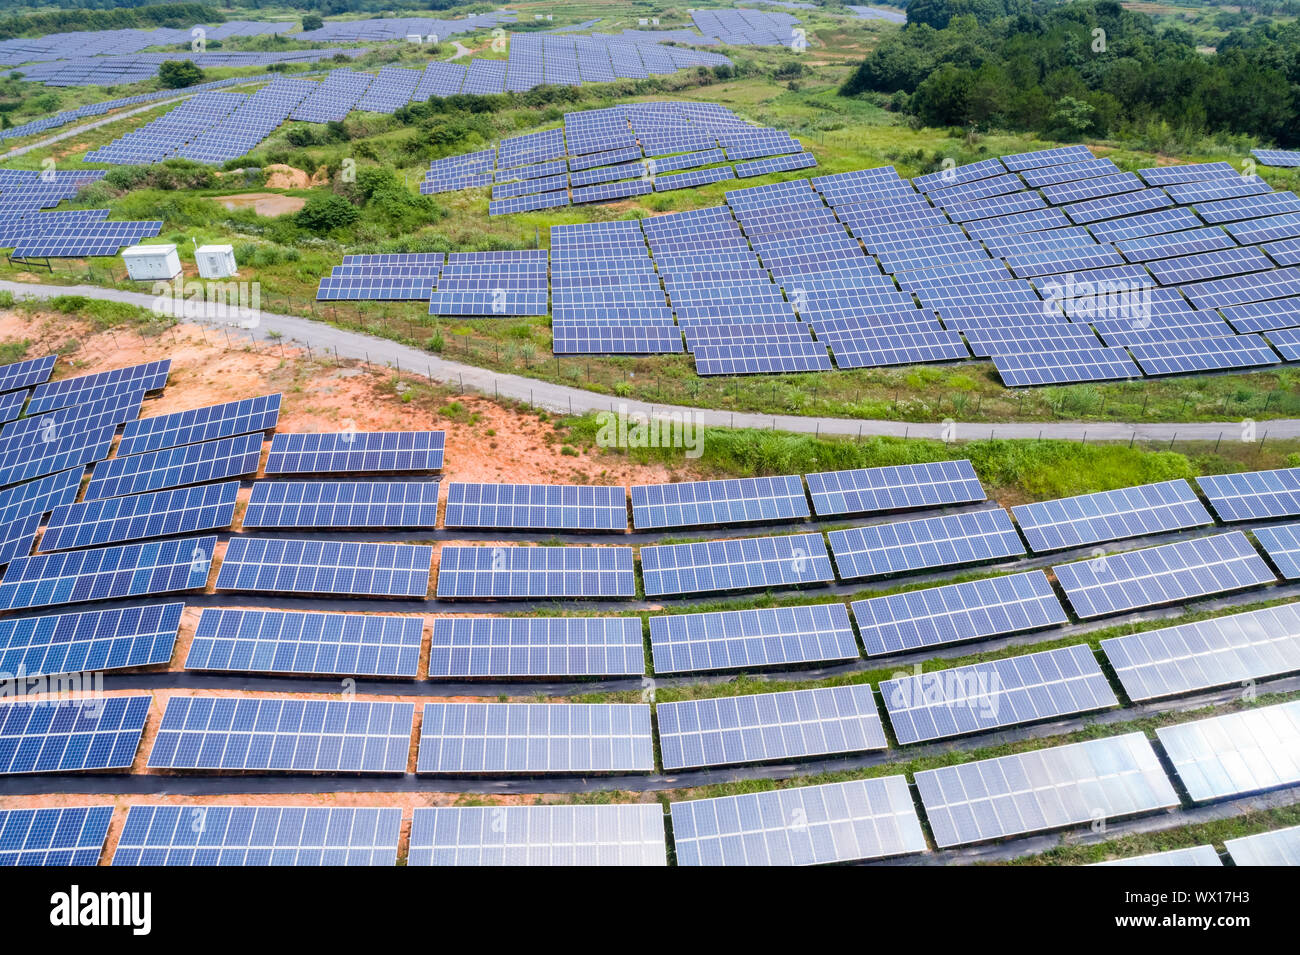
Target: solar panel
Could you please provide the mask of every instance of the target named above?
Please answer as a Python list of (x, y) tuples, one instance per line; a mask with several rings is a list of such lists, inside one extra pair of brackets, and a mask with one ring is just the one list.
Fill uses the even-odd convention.
[(79, 477), (83, 466), (92, 461), (98, 461), (108, 454), (117, 425), (106, 425), (93, 430), (63, 434), (50, 441), (20, 446), (20, 452), (10, 448), (0, 448), (0, 486), (11, 485), (75, 468)]
[(434, 549), (429, 546), (399, 544), (233, 537), (229, 542), (218, 574), (215, 589), (231, 591), (355, 595), (426, 598)]
[(1267, 338), (1276, 351), (1287, 361), (1300, 361), (1300, 328), (1270, 330), (1267, 334)]
[(700, 345), (694, 351), (696, 371), (700, 376), (714, 375), (751, 374), (831, 370), (831, 364), (824, 345), (810, 340), (806, 342)]
[(1213, 475), (1198, 477), (1197, 482), (1218, 517), (1225, 522), (1264, 519), (1300, 515), (1300, 468), (1283, 469)]
[(901, 675), (880, 684), (881, 695), (897, 740), (904, 745), (986, 731), (1117, 706), (1118, 701), (1089, 646), (1075, 645), (1021, 656), (910, 675)]
[(437, 481), (365, 482), (324, 481), (320, 482), (282, 481), (256, 481), (242, 519), (242, 527), (403, 528), (432, 528), (436, 526), (439, 486)]
[(36, 676), (124, 669), (164, 664), (170, 661), (184, 607), (181, 602), (125, 608), (27, 617), (0, 621), (0, 672)]
[(57, 360), (57, 354), (51, 354), (38, 358), (24, 360), (0, 366), (0, 392), (6, 392), (44, 383), (49, 377)]
[(1129, 734), (916, 772), (916, 785), (937, 845), (942, 848), (1128, 816), (1177, 806), (1180, 802), (1151, 745), (1142, 733)]
[(1032, 550), (1039, 553), (1207, 525), (1214, 522), (1185, 479), (1170, 481), (1014, 506), (1011, 510)]
[(1236, 531), (1205, 538), (1183, 541), (1128, 553), (1110, 554), (1090, 560), (1055, 566), (1053, 571), (1076, 613), (1081, 619), (1181, 601), (1275, 582), (1276, 578), (1242, 533)]
[(987, 498), (969, 460), (962, 459), (922, 464), (893, 466), (806, 474), (806, 478), (816, 516), (880, 512), (981, 502)]
[(497, 484), (487, 484), (452, 482), (449, 486), (443, 524), (449, 528), (496, 528), (594, 530), (627, 530), (627, 497), (622, 486)]
[(832, 603), (789, 607), (650, 617), (650, 633), (655, 673), (734, 669), (856, 659), (860, 656), (844, 604)]
[(59, 505), (73, 501), (79, 491), (83, 470), (74, 468), (5, 489), (0, 492), (0, 563), (6, 563), (15, 556), (24, 556), (31, 552), (34, 536), (46, 513)]
[(460, 546), (444, 545), (440, 552), (437, 592), (438, 599), (476, 598), (607, 597), (635, 597), (635, 579), (631, 547), (597, 546)]
[(415, 808), (412, 819), (408, 866), (665, 866), (667, 861), (664, 814), (658, 803), (589, 805), (516, 805)]
[(1144, 343), (1135, 341), (1129, 343), (1128, 348), (1141, 368), (1150, 375), (1165, 375), (1213, 370), (1256, 367), (1279, 363), (1279, 358), (1259, 335), (1221, 335)]
[(639, 675), (646, 671), (640, 617), (621, 617), (439, 618), (433, 620), (429, 673), (430, 678), (610, 676)]
[(515, 703), (469, 703), (435, 702), (424, 705), (416, 772), (426, 774), (651, 772), (654, 768), (650, 706), (643, 704)]
[(127, 422), (117, 453), (119, 457), (249, 433), (273, 430), (278, 420), (282, 396), (279, 393)]
[(790, 586), (833, 581), (834, 576), (823, 538), (818, 534), (796, 534), (777, 537), (754, 538), (643, 547), (640, 553), (646, 596), (655, 596)]
[(55, 773), (129, 768), (134, 761), (152, 700), (148, 695), (65, 700), (36, 699), (0, 704), (0, 775)]
[(58, 380), (39, 385), (34, 391), (26, 414), (31, 415), (66, 407), (89, 400), (87, 396), (99, 389), (110, 388), (119, 391), (137, 389), (147, 392), (158, 390), (164, 387), (170, 368), (170, 359), (156, 361), (94, 374)]
[(1192, 847), (1134, 856), (1093, 864), (1099, 866), (1143, 867), (1165, 866), (1180, 867), (1221, 866), (1222, 862), (1216, 850), (1210, 844)]
[(424, 626), (421, 618), (359, 614), (204, 608), (192, 639), (185, 665), (187, 670), (210, 671), (416, 678)]
[(659, 703), (655, 708), (664, 770), (824, 756), (832, 754), (886, 749), (887, 743), (869, 684)]
[(1287, 703), (1230, 713), (1192, 722), (1157, 728), (1157, 736), (1186, 791), (1193, 802), (1201, 802), (1300, 783), (1300, 700)]
[(1231, 839), (1225, 840), (1225, 847), (1235, 866), (1300, 866), (1300, 826)]
[(113, 866), (391, 866), (396, 864), (402, 819), (401, 808), (195, 805), (131, 805), (113, 857)]
[(414, 705), (410, 703), (375, 701), (305, 699), (296, 697), (199, 697), (172, 695), (168, 700), (147, 764), (152, 769), (174, 769), (276, 772), (405, 774), (409, 756)]
[(906, 780), (902, 775), (812, 786), (799, 786), (733, 796), (670, 803), (677, 863), (684, 866), (805, 865), (846, 862), (893, 857), (929, 851)]
[(126, 545), (16, 558), (10, 562), (0, 583), (0, 608), (13, 609), (200, 589), (205, 586), (216, 542), (215, 536)]
[(1036, 570), (1024, 573), (988, 578), (855, 601), (851, 605), (867, 655), (882, 655), (1056, 626), (1067, 622), (1067, 618), (1044, 572)]
[(198, 484), (255, 473), (260, 462), (262, 435), (257, 433), (101, 461), (95, 467), (83, 499), (89, 501)]
[(632, 486), (631, 491), (633, 523), (637, 529), (799, 520), (810, 516), (802, 482), (798, 475)]
[(1280, 572), (1283, 578), (1290, 579), (1300, 578), (1300, 524), (1256, 528), (1254, 534), (1267, 555)]
[(0, 867), (65, 866), (97, 866), (105, 842), (113, 811), (112, 805), (88, 807), (0, 809)]
[(988, 510), (830, 531), (828, 535), (839, 578), (846, 579), (904, 573), (931, 567), (953, 566), (1024, 555), (1025, 549), (1006, 511), (999, 508)]
[(265, 474), (399, 472), (440, 470), (443, 465), (445, 431), (372, 432), (344, 431), (329, 433), (280, 433), (273, 435)]
[(1118, 347), (1098, 347), (1048, 352), (1032, 352), (993, 354), (993, 363), (1004, 384), (1009, 387), (1022, 387), (1039, 385), (1112, 380), (1142, 377), (1142, 372), (1130, 358), (1126, 350)]
[(1130, 699), (1140, 701), (1258, 680), (1300, 670), (1300, 604), (1287, 604), (1103, 640), (1100, 645)]
[(233, 522), (240, 482), (232, 481), (219, 484), (61, 505), (53, 509), (41, 541), (41, 550), (47, 552), (218, 529), (229, 528)]

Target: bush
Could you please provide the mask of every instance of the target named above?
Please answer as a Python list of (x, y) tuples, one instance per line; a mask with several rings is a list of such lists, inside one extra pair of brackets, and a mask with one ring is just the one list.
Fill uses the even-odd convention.
[(160, 64), (158, 74), (161, 85), (166, 88), (175, 89), (188, 87), (203, 82), (204, 76), (202, 71), (195, 63), (188, 61), (165, 61)]
[(342, 197), (334, 194), (326, 194), (311, 197), (300, 211), (295, 214), (294, 221), (300, 227), (318, 234), (323, 234), (355, 223), (360, 216), (360, 210)]
[(303, 32), (318, 30), (322, 29), (323, 25), (323, 21), (322, 17), (316, 14), (304, 14), (301, 20), (302, 28)]

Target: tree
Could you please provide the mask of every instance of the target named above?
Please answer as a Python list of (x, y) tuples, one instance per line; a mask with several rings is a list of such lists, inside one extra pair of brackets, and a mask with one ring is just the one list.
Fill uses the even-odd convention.
[(301, 21), (303, 32), (313, 31), (322, 29), (323, 25), (323, 21), (322, 17), (316, 14), (304, 14)]
[(159, 65), (159, 80), (164, 87), (174, 89), (189, 87), (203, 81), (204, 75), (201, 69), (191, 61), (165, 61)]
[(295, 216), (296, 225), (320, 235), (354, 223), (360, 216), (360, 210), (341, 196), (331, 193), (311, 197)]

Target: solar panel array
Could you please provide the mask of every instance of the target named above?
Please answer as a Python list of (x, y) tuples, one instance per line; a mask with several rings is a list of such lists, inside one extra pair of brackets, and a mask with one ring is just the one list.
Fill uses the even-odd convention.
[(113, 811), (112, 805), (89, 807), (0, 809), (0, 867), (15, 866), (97, 866), (104, 847)]
[(816, 534), (794, 534), (789, 536), (722, 540), (710, 542), (648, 546), (641, 549), (640, 554), (646, 597), (793, 586), (833, 581), (835, 577), (823, 537)]
[(1225, 846), (1235, 866), (1300, 866), (1300, 826), (1290, 828), (1258, 833), (1254, 835), (1225, 840)]
[(1013, 506), (1012, 511), (1032, 550), (1037, 553), (1060, 550), (1120, 539), (1186, 529), (1211, 524), (1213, 520), (1186, 481), (1180, 479), (1172, 481)]
[(183, 603), (166, 603), (135, 607), (26, 617), (0, 621), (0, 672), (12, 674), (22, 673), (32, 677), (70, 673), (103, 671), (166, 664), (171, 658), (179, 628)]
[(635, 580), (631, 547), (595, 546), (498, 546), (494, 547), (446, 545), (440, 549), (437, 589), (438, 599), (512, 599), (581, 597), (629, 598), (635, 596)]
[(429, 669), (430, 678), (542, 677), (639, 675), (646, 672), (641, 623), (637, 617), (612, 617), (448, 618), (440, 617), (433, 620)]
[(151, 696), (145, 695), (65, 700), (22, 700), (0, 704), (0, 775), (58, 773), (129, 768), (134, 761), (151, 703)]
[(839, 576), (843, 579), (903, 573), (931, 567), (950, 566), (1024, 556), (1025, 548), (1006, 510), (996, 509), (829, 531), (828, 538)]
[(1197, 482), (1218, 517), (1226, 522), (1300, 516), (1300, 468), (1283, 469), (1202, 476), (1197, 478)]
[(448, 486), (444, 525), (449, 528), (486, 528), (552, 530), (625, 530), (627, 526), (627, 503), (623, 487), (569, 485), (487, 484), (452, 482)]
[(436, 526), (439, 486), (437, 481), (367, 482), (330, 481), (257, 481), (254, 485), (242, 518), (241, 527), (309, 528), (431, 528)]
[(443, 462), (445, 431), (372, 432), (344, 431), (320, 433), (277, 433), (273, 437), (265, 469), (266, 475), (341, 473), (391, 473), (441, 470)]
[(1300, 783), (1300, 702), (1294, 701), (1158, 728), (1157, 736), (1182, 784), (1194, 803)]
[(650, 616), (650, 637), (655, 673), (668, 673), (755, 668), (857, 659), (860, 655), (845, 605), (837, 603), (705, 613)]
[[(424, 598), (427, 594), (433, 555), (433, 547), (417, 545), (242, 537), (233, 537), (229, 543), (215, 583), (216, 590)], [(0, 594), (5, 586), (0, 580)]]
[(233, 523), (239, 484), (232, 481), (195, 487), (60, 505), (53, 510), (41, 540), (41, 549), (46, 552), (88, 547), (142, 539), (229, 528)]
[(631, 492), (633, 522), (636, 529), (679, 527), (805, 519), (810, 515), (801, 477), (791, 476), (748, 478), (633, 486)]

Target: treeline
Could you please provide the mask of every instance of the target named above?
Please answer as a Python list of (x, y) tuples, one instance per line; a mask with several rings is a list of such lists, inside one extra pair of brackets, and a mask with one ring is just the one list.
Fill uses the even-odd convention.
[[(164, 27), (175, 28), (223, 22), (226, 18), (217, 8), (198, 3), (147, 4), (131, 7), (122, 6), (106, 9), (90, 7), (6, 16), (0, 19), (0, 40), (24, 36), (41, 36), (54, 33), (99, 30)], [(14, 9), (30, 7), (30, 3), (18, 3), (11, 0), (0, 0), (0, 9)]]
[(1049, 5), (1018, 0), (913, 0), (908, 15), (922, 18), (885, 37), (840, 90), (844, 95), (889, 94), (890, 107), (913, 115), (924, 125), (1030, 130), (1055, 139), (1116, 136), (1157, 125), (1178, 131), (1182, 139), (1208, 134), (1244, 135), (1285, 145), (1300, 144), (1300, 23), (1262, 23), (1230, 33), (1214, 53), (1200, 53), (1192, 36), (1179, 28), (1157, 29), (1149, 16), (1125, 10), (1114, 0)]

